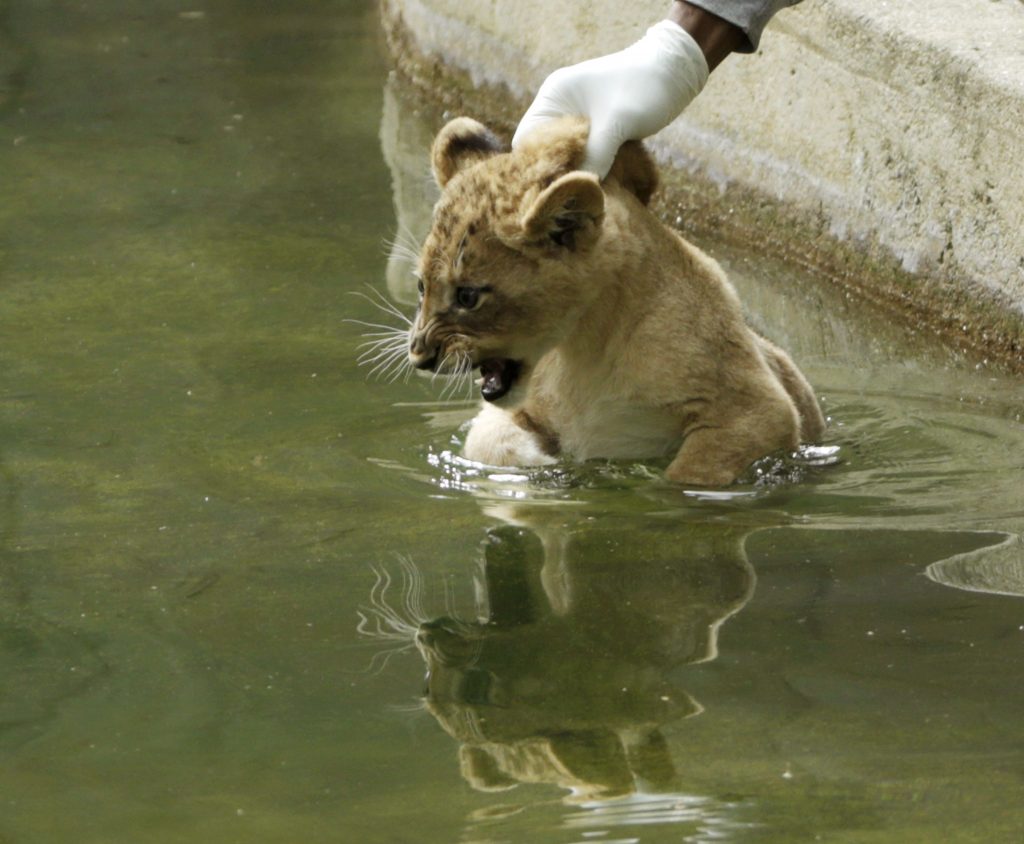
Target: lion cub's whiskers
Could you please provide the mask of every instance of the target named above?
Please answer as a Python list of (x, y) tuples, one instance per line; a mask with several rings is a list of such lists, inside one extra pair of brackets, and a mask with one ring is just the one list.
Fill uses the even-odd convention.
[(349, 291), (349, 295), (356, 296), (363, 299), (369, 303), (390, 316), (394, 316), (401, 320), (406, 326), (411, 326), (412, 321), (406, 316), (378, 290), (367, 283), (366, 287), (373, 296), (368, 295), (361, 291)]
[(384, 239), (384, 251), (386, 255), (393, 256), (404, 262), (414, 264), (418, 259), (418, 251), (406, 244), (397, 237), (395, 239)]
[(388, 383), (393, 383), (406, 369), (411, 371), (403, 344), (401, 348), (390, 352), (388, 356), (369, 372), (368, 377), (377, 377)]
[[(391, 384), (403, 375), (407, 382), (414, 370), (408, 360), (408, 338), (412, 320), (406, 316), (378, 290), (368, 285), (369, 295), (361, 291), (350, 291), (350, 295), (358, 296), (388, 316), (400, 319), (403, 325), (397, 326), (351, 318), (343, 321), (374, 330), (364, 331), (362, 335), (366, 340), (358, 345), (357, 365), (368, 368), (367, 379), (374, 378)], [(474, 380), (472, 376), (473, 368), (471, 356), (466, 351), (456, 350), (445, 354), (435, 368), (431, 379), (433, 383), (440, 374), (446, 378), (439, 397), (439, 401), (453, 401), (465, 391), (465, 401), (473, 400)], [(423, 329), (429, 331), (430, 324)]]
[[(447, 382), (441, 392), (439, 399), (445, 401), (454, 400), (457, 393), (461, 392), (460, 388), (466, 388), (468, 401), (472, 396), (472, 373), (473, 369), (471, 355), (461, 350), (453, 353), (446, 354), (437, 369), (445, 374), (447, 378)], [(445, 372), (451, 357), (455, 357), (449, 371)], [(435, 377), (439, 373), (435, 371)]]
[(418, 238), (405, 226), (401, 226), (395, 233), (394, 237), (383, 239), (385, 255), (392, 255), (407, 263), (414, 265), (418, 262), (420, 253), (422, 248)]
[(360, 344), (357, 348), (367, 350), (361, 352), (357, 360), (361, 364), (367, 363), (372, 359), (376, 359), (381, 353), (397, 347), (401, 342), (403, 350), (407, 332), (396, 330), (387, 332), (366, 333), (362, 336), (369, 337), (379, 337), (380, 339), (368, 340)]
[(408, 329), (413, 322), (371, 285), (366, 285), (372, 296), (360, 291), (349, 291), (350, 295), (357, 296), (369, 303), (389, 317), (397, 317), (404, 325), (398, 326), (350, 318), (343, 321), (374, 330), (363, 332), (362, 336), (367, 339), (356, 348), (360, 350), (357, 360), (357, 365), (370, 367), (366, 378), (378, 378), (390, 384), (403, 374), (408, 378), (412, 370), (407, 358)]
[(378, 377), (394, 381), (408, 365), (406, 352), (407, 342), (407, 333), (401, 329), (389, 329), (385, 331), (369, 333), (363, 336), (376, 337), (361, 344), (358, 348), (363, 349), (357, 360), (358, 366), (371, 366), (367, 378)]

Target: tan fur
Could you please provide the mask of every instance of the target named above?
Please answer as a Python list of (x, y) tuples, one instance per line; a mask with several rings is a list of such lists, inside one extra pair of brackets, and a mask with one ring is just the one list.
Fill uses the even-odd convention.
[[(410, 335), (410, 361), (419, 366), (477, 365), (491, 357), (522, 361), (522, 371), (511, 392), (484, 408), (472, 426), (465, 448), (467, 458), (498, 465), (535, 465), (565, 455), (575, 458), (673, 458), (665, 474), (676, 482), (708, 486), (728, 485), (760, 456), (820, 438), (825, 424), (809, 384), (785, 353), (750, 330), (742, 318), (738, 298), (717, 263), (657, 220), (645, 206), (656, 184), (656, 170), (640, 144), (626, 144), (604, 184), (578, 169), (588, 129), (582, 120), (556, 121), (511, 153), (502, 151), (486, 128), (464, 117), (446, 125), (434, 143), (434, 173), (443, 189), (418, 267), (426, 290)], [(466, 285), (481, 288), (480, 303), (470, 310), (456, 305), (456, 289)]]

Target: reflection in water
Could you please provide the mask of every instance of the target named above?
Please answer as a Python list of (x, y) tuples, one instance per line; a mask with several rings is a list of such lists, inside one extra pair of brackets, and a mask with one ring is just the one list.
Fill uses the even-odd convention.
[(430, 228), (433, 204), (440, 195), (430, 168), (429, 155), (434, 133), (428, 122), (409, 112), (407, 105), (398, 94), (394, 77), (384, 86), (384, 100), (380, 132), (382, 153), (391, 173), (396, 223), (395, 234), (390, 238), (386, 278), (388, 293), (395, 302), (414, 307), (418, 300), (415, 280), (412, 275), (421, 245)]
[[(565, 792), (557, 801), (528, 789), (467, 813), (466, 841), (492, 840), (485, 834), (522, 813), (518, 823), (588, 836), (669, 826), (692, 841), (721, 840), (768, 824), (762, 804), (744, 797), (743, 789), (699, 787), (701, 766), (755, 765), (758, 752), (747, 749), (801, 730), (800, 721), (788, 726), (773, 724), (781, 711), (804, 717), (812, 732), (822, 729), (822, 714), (836, 709), (852, 725), (860, 721), (866, 696), (882, 707), (930, 708), (887, 658), (827, 646), (815, 668), (792, 671), (784, 667), (790, 649), (818, 651), (823, 627), (850, 624), (865, 642), (875, 642), (876, 629), (825, 611), (837, 570), (815, 562), (811, 571), (794, 563), (851, 558), (846, 577), (863, 577), (869, 590), (886, 581), (875, 561), (900, 544), (900, 532), (855, 531), (831, 540), (829, 531), (765, 530), (771, 520), (714, 518), (710, 509), (645, 516), (627, 510), (602, 510), (581, 501), (557, 502), (543, 496), (515, 500), (475, 491), (484, 511), (502, 524), (489, 528), (480, 547), (473, 609), (458, 609), (448, 583), (443, 615), (428, 612), (424, 573), (406, 558), (397, 577), (380, 570), (359, 628), (406, 651), (413, 641), (427, 667), (420, 705), (456, 743), (460, 777), (477, 792), (496, 795), (524, 787), (554, 787)], [(759, 601), (754, 616), (778, 612), (752, 651), (749, 622), (723, 667), (743, 701), (726, 701), (719, 690), (714, 707), (684, 731), (678, 723), (705, 713), (704, 703), (689, 688), (696, 683), (706, 691), (709, 673), (695, 667), (716, 660), (723, 625), (751, 603), (757, 580), (745, 548), (754, 533), (762, 550), (779, 540), (795, 550), (784, 574), (775, 571), (775, 595)], [(928, 566), (928, 571), (998, 547), (999, 534), (904, 534), (924, 563), (945, 551), (965, 550)], [(912, 612), (881, 624), (903, 624), (899, 639), (920, 628)], [(903, 596), (889, 583), (876, 599), (880, 611)], [(798, 777), (811, 781), (808, 765), (832, 766), (830, 757), (811, 763), (804, 757)], [(852, 654), (859, 680), (837, 681)], [(798, 593), (779, 606), (779, 577)], [(788, 760), (773, 773), (784, 784), (794, 778)], [(789, 752), (801, 757), (804, 738), (789, 736)], [(782, 626), (800, 633), (789, 640), (773, 640)]]
[(931, 580), (944, 585), (973, 592), (982, 592), (1024, 597), (1024, 538), (1007, 533), (1003, 542), (982, 549), (955, 555), (927, 566), (925, 573)]
[[(652, 525), (641, 545), (629, 539), (616, 522), (601, 525), (584, 518), (567, 525), (565, 509), (527, 504), (491, 505), (486, 509), (506, 523), (489, 530), (483, 547), (477, 618), (468, 620), (445, 615), (419, 624), (414, 638), (427, 667), (424, 706), (459, 745), (459, 763), (464, 780), (479, 791), (502, 791), (523, 783), (554, 785), (570, 791), (569, 801), (601, 808), (600, 823), (644, 815), (651, 822), (694, 820), (712, 811), (711, 801), (679, 795), (680, 782), (662, 730), (663, 726), (700, 713), (701, 705), (686, 691), (683, 667), (715, 658), (720, 625), (750, 599), (756, 581), (743, 549), (746, 530), (713, 523)], [(418, 578), (406, 575), (401, 605), (412, 618), (423, 614)], [(605, 802), (645, 794), (612, 810)], [(392, 630), (408, 629), (391, 610)], [(375, 608), (388, 607), (378, 594), (370, 599)], [(581, 826), (581, 816), (566, 823)]]

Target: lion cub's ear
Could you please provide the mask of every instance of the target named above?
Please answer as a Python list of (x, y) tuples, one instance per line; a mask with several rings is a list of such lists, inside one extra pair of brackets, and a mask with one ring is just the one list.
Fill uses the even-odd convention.
[(524, 233), (529, 240), (547, 239), (555, 245), (574, 251), (589, 247), (596, 239), (604, 212), (604, 195), (596, 175), (581, 171), (574, 171), (559, 178), (547, 187), (532, 203), (522, 217), (521, 222)]
[(444, 126), (434, 140), (431, 153), (432, 169), (437, 183), (442, 189), (458, 171), (506, 150), (504, 146), (497, 136), (479, 122), (467, 117), (460, 117), (454, 119)]

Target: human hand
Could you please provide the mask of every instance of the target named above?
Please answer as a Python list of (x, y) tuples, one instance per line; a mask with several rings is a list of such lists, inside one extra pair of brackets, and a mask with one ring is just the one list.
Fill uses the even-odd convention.
[(674, 22), (665, 20), (648, 29), (645, 36), (625, 50), (554, 71), (544, 82), (515, 132), (512, 142), (514, 148), (538, 126), (551, 119), (573, 114), (589, 118), (590, 130), (582, 168), (603, 179), (609, 171), (621, 144), (627, 140), (638, 140), (653, 134), (668, 125), (701, 90), (708, 76), (708, 64), (699, 46), (687, 32)]

